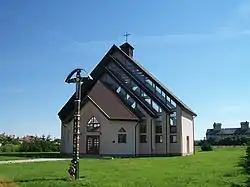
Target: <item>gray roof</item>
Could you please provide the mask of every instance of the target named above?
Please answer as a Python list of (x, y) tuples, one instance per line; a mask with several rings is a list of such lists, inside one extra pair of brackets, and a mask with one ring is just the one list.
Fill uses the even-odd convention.
[[(132, 63), (140, 69), (157, 83), (159, 87), (160, 88), (165, 91), (170, 98), (178, 105), (183, 109), (188, 112), (192, 114), (193, 116), (197, 116), (197, 114), (193, 111), (178, 98), (168, 89), (158, 80), (151, 74), (140, 64), (130, 57), (123, 51), (118, 47), (114, 44), (111, 48), (103, 58), (101, 61), (94, 69), (91, 73), (91, 77), (92, 76), (94, 80), (92, 81), (86, 81), (82, 86), (82, 87), (86, 88), (82, 90), (81, 97), (85, 98), (88, 93), (92, 88), (95, 84), (97, 80), (101, 77), (105, 70), (105, 66), (108, 62), (108, 56), (116, 51), (118, 51), (131, 61)], [(58, 113), (59, 118), (63, 121), (70, 120), (68, 119), (73, 118), (74, 112), (74, 104), (75, 92), (71, 97)]]
[(246, 134), (250, 134), (250, 129), (234, 128), (223, 128), (219, 130), (211, 129), (207, 129), (206, 134), (207, 135), (237, 135)]

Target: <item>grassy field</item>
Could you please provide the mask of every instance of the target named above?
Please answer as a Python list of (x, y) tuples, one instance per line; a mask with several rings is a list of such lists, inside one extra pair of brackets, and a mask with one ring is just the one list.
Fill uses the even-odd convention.
[(4, 161), (13, 160), (18, 160), (29, 159), (25, 157), (11, 156), (1, 156), (0, 154), (0, 161)]
[(193, 156), (181, 157), (165, 157), (126, 159), (101, 160), (93, 159), (81, 159), (80, 172), (82, 179), (78, 181), (70, 181), (67, 173), (68, 161), (62, 161), (38, 163), (15, 164), (7, 165), (0, 165), (0, 187), (22, 186), (29, 187), (47, 187), (51, 186), (56, 187), (81, 186), (90, 187), (176, 187), (221, 187), (226, 186), (230, 187), (243, 185), (246, 178), (238, 164), (240, 157), (244, 155), (246, 149), (237, 147), (238, 148), (219, 148), (212, 152), (200, 152)]

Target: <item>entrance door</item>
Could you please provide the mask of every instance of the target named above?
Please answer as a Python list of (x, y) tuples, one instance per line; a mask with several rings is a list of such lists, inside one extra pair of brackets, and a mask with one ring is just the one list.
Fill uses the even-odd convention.
[(191, 152), (190, 151), (190, 145), (189, 136), (186, 137), (187, 141), (187, 153)]
[(98, 135), (89, 135), (91, 136), (87, 136), (87, 140), (86, 151), (87, 154), (99, 154), (100, 138)]

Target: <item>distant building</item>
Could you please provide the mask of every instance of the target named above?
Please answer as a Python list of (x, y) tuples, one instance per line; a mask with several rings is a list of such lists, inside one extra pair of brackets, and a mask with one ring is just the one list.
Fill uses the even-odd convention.
[(222, 123), (214, 123), (213, 125), (213, 129), (207, 129), (206, 134), (206, 139), (213, 139), (216, 141), (218, 141), (225, 138), (230, 138), (245, 137), (249, 137), (250, 139), (250, 135), (249, 122), (247, 121), (245, 122), (241, 122), (240, 124), (240, 128), (220, 128), (222, 127)]
[(26, 135), (28, 136), (23, 136), (25, 137), (19, 139), (22, 141), (32, 141), (39, 138), (36, 138), (38, 137), (32, 136)]

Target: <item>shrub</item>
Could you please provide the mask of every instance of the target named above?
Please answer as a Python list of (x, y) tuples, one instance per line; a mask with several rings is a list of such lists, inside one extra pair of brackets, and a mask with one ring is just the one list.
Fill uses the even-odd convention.
[(0, 147), (0, 149), (1, 152), (14, 152), (19, 151), (19, 147), (21, 146), (18, 145), (10, 144), (6, 144)]
[(211, 144), (205, 143), (201, 146), (201, 150), (204, 151), (213, 151), (213, 146), (212, 148)]

